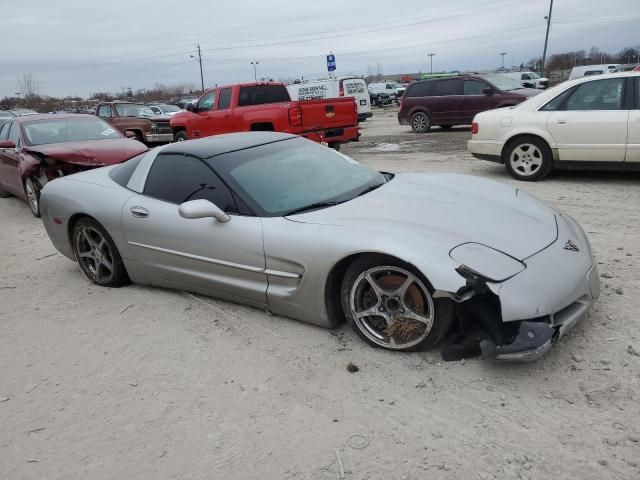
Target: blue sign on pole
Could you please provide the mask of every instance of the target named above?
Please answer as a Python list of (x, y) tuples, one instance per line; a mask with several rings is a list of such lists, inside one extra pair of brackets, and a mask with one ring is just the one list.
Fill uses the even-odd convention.
[(327, 58), (327, 68), (329, 72), (332, 72), (336, 70), (336, 66), (335, 57), (333, 54), (328, 54), (326, 58)]

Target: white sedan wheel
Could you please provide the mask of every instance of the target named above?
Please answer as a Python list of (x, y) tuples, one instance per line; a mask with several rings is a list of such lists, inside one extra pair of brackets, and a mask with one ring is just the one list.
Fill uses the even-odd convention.
[(509, 161), (513, 170), (518, 172), (522, 177), (527, 177), (535, 175), (543, 165), (543, 158), (542, 153), (538, 147), (530, 143), (522, 143), (513, 150), (510, 156)]

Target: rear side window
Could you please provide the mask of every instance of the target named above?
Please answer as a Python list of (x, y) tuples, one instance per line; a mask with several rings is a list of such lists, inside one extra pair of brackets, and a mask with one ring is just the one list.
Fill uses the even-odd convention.
[(434, 85), (434, 81), (426, 81), (422, 82), (418, 82), (409, 87), (405, 94), (406, 97), (418, 97), (429, 96), (433, 95)]
[(145, 186), (144, 194), (157, 199), (176, 204), (180, 204), (190, 200), (205, 199), (210, 201), (226, 212), (238, 212), (233, 196), (229, 190), (211, 168), (198, 158), (177, 154), (160, 154), (155, 160), (149, 172)]
[(16, 122), (12, 122), (8, 137), (8, 140), (12, 140), (18, 148), (21, 145), (20, 138), (20, 127), (18, 123)]
[(228, 109), (230, 107), (231, 99), (231, 95), (232, 91), (231, 88), (225, 88), (220, 91), (218, 105), (218, 110)]
[(572, 93), (575, 89), (574, 87), (563, 92), (554, 98), (541, 108), (541, 110), (546, 111), (554, 111), (562, 109), (565, 101)]
[(111, 106), (109, 105), (102, 105), (100, 106), (99, 106), (97, 114), (99, 117), (108, 118), (112, 116), (111, 113)]
[(464, 80), (464, 95), (483, 95), (483, 90), (487, 85), (481, 81), (475, 80)]
[(579, 85), (565, 103), (565, 110), (617, 110), (621, 109), (624, 78), (617, 78), (613, 79), (609, 79), (585, 82)]
[(258, 85), (254, 86), (240, 87), (240, 97), (238, 102), (238, 106), (243, 106), (258, 105), (272, 103), (286, 102), (290, 101), (290, 97), (286, 88), (284, 85)]
[(462, 83), (462, 79), (454, 79), (450, 80), (436, 80), (435, 85), (434, 95), (438, 96), (461, 95), (463, 92)]
[(112, 180), (121, 186), (126, 187), (133, 173), (140, 162), (147, 152), (145, 152), (128, 160), (114, 168), (109, 172), (109, 175)]

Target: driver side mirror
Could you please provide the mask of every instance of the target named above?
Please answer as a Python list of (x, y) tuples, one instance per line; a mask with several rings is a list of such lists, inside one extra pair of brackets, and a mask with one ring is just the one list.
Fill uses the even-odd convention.
[(188, 219), (213, 218), (222, 223), (226, 223), (230, 221), (231, 217), (210, 201), (203, 199), (196, 200), (193, 200), (182, 203), (179, 207), (179, 213), (181, 217)]
[(482, 93), (486, 95), (490, 95), (494, 93), (493, 87), (487, 86), (483, 88)]
[(6, 140), (4, 141), (0, 141), (0, 148), (16, 148), (16, 145), (14, 141), (10, 140)]
[(187, 104), (186, 105), (186, 110), (192, 112), (197, 112), (197, 108), (193, 103), (189, 103)]

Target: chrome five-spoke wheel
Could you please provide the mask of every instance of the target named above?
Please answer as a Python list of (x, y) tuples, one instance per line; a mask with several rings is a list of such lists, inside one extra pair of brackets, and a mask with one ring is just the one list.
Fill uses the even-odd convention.
[(543, 158), (542, 153), (538, 147), (530, 143), (521, 143), (511, 153), (509, 160), (513, 169), (520, 173), (523, 176), (532, 176), (543, 166)]
[(366, 270), (360, 274), (353, 284), (350, 294), (350, 310), (354, 322), (363, 335), (377, 345), (392, 349), (407, 349), (418, 345), (430, 334), (434, 321), (434, 304), (430, 293), (422, 281), (409, 271), (397, 266), (377, 266)]

